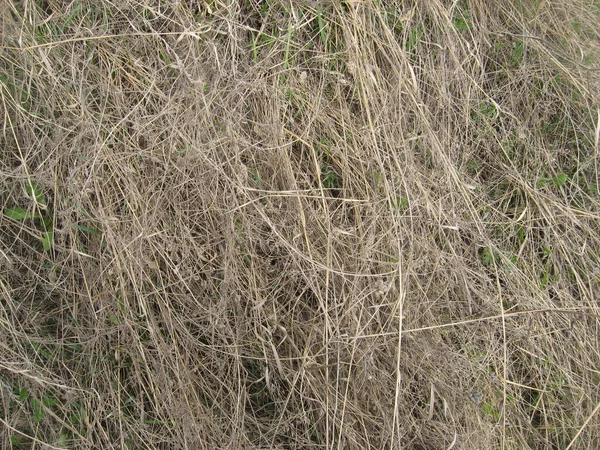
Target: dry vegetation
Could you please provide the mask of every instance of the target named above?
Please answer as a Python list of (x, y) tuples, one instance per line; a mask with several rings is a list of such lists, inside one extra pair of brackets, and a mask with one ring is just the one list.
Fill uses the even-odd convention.
[(82, 449), (595, 449), (600, 447), (600, 166), (599, 2), (586, 0), (407, 0), (403, 1), (215, 0), (210, 1), (4, 0), (0, 4), (0, 447), (18, 449), (73, 448)]

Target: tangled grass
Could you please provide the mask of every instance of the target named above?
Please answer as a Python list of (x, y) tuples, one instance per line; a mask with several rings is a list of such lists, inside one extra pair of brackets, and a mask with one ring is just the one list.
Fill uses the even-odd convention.
[(467, 0), (345, 1), (254, 0), (170, 1), (140, 0), (6, 0), (0, 6), (0, 383), (1, 448), (154, 449), (595, 449), (600, 447), (600, 182), (599, 1)]

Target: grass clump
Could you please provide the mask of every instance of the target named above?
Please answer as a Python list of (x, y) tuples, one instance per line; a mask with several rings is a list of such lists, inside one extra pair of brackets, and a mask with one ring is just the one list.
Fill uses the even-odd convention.
[(163, 2), (70, 1), (11, 1), (0, 6), (0, 317), (1, 447), (6, 448), (325, 448), (330, 449), (433, 448), (595, 448), (599, 445), (599, 374), (600, 200), (598, 162), (600, 124), (598, 4), (584, 1), (349, 1), (341, 2), (228, 0)]

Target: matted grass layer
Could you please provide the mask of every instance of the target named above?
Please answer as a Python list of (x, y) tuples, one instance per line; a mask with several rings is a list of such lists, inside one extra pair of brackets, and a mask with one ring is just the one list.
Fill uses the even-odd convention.
[(0, 448), (155, 449), (600, 449), (600, 146), (600, 2), (585, 0), (407, 0), (403, 1), (215, 0), (210, 1), (5, 0), (0, 6)]

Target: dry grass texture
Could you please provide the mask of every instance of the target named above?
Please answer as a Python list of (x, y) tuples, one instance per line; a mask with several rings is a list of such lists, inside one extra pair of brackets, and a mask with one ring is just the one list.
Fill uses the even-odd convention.
[(600, 447), (600, 213), (598, 132), (600, 125), (599, 40), (600, 4), (596, 1), (352, 1), (215, 0), (211, 1), (6, 0), (0, 7), (0, 210), (0, 359), (2, 448), (177, 449), (595, 449)]

